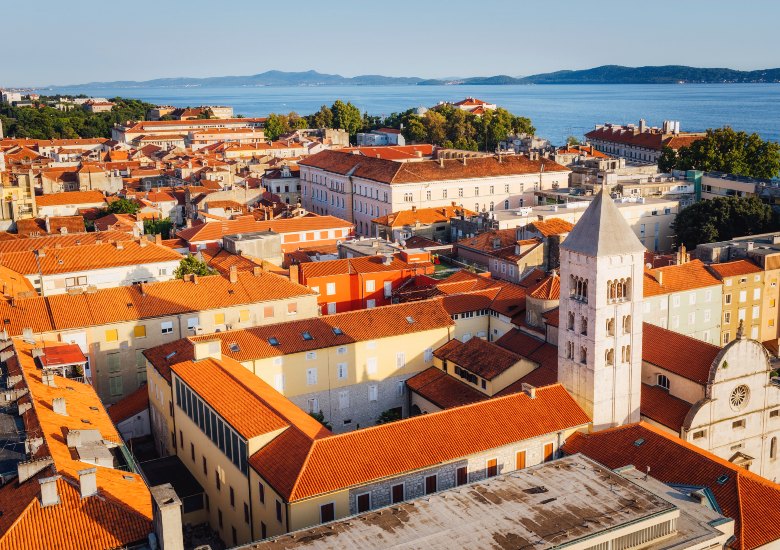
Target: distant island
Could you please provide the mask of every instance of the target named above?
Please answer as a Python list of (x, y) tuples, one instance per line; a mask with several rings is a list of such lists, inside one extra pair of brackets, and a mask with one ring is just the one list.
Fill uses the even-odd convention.
[(505, 85), (558, 84), (668, 84), (723, 83), (780, 83), (780, 68), (745, 71), (723, 68), (701, 68), (675, 65), (661, 66), (629, 67), (614, 65), (606, 65), (584, 70), (567, 70), (521, 77), (502, 75), (446, 79), (426, 79), (418, 77), (393, 77), (378, 75), (364, 75), (349, 77), (312, 71), (298, 72), (270, 71), (248, 76), (230, 76), (199, 78), (178, 77), (139, 81), (94, 82), (67, 86), (50, 86), (46, 88), (65, 89), (202, 87), (310, 86), (341, 86), (348, 85), (369, 86), (398, 85)]

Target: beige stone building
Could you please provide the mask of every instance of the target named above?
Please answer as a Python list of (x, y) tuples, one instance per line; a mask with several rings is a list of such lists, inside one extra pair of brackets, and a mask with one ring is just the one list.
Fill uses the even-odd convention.
[[(722, 296), (721, 345), (725, 345), (738, 337), (741, 330), (745, 336), (755, 340), (760, 340), (763, 324), (763, 308), (764, 304), (763, 293), (765, 287), (764, 274), (763, 270), (748, 260), (736, 260), (731, 262), (708, 265), (708, 269), (723, 283)], [(778, 304), (769, 302), (766, 306), (770, 309), (776, 308)]]

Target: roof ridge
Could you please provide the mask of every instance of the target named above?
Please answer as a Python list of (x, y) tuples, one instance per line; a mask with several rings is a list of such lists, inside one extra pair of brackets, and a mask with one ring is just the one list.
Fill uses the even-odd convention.
[(318, 439), (310, 438), (301, 432), (306, 437), (311, 441), (311, 445), (310, 445), (305, 458), (303, 460), (295, 478), (295, 481), (292, 485), (289, 492), (289, 499), (292, 500), (298, 486), (302, 479), (304, 473), (313, 453), (315, 447), (320, 440), (328, 439), (336, 435), (331, 432), (331, 434)]

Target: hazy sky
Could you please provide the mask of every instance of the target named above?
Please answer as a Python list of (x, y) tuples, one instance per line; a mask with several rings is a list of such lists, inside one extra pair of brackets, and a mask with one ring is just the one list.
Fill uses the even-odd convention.
[(777, 23), (780, 18), (780, 2), (773, 0), (657, 0), (640, 2), (628, 0), (553, 1), (491, 0), (340, 1), (184, 0), (67, 1), (37, 0), (32, 3), (3, 1), (0, 16), (4, 22), (0, 56), (0, 85), (66, 85), (92, 81), (143, 80), (161, 77), (245, 75), (276, 69), (288, 71), (313, 70), (350, 76), (361, 74), (434, 77), (506, 74), (517, 76), (563, 69), (587, 68), (604, 64), (641, 65), (678, 64), (745, 69), (780, 67), (780, 50), (777, 46)]

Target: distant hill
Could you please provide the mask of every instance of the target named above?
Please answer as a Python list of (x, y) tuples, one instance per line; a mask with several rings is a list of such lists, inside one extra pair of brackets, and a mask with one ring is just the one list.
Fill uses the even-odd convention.
[(496, 76), (443, 79), (426, 79), (415, 77), (391, 77), (379, 75), (365, 75), (350, 77), (313, 71), (297, 72), (270, 71), (248, 76), (231, 76), (200, 78), (165, 78), (143, 81), (94, 82), (86, 84), (50, 87), (71, 89), (86, 88), (157, 88), (193, 86), (202, 87), (306, 86), (381, 85), (510, 85), (533, 84), (658, 84), (681, 83), (780, 83), (780, 68), (751, 71), (741, 71), (725, 68), (700, 68), (674, 65), (664, 66), (629, 67), (613, 65), (607, 65), (585, 70), (567, 70), (522, 77), (503, 75)]

